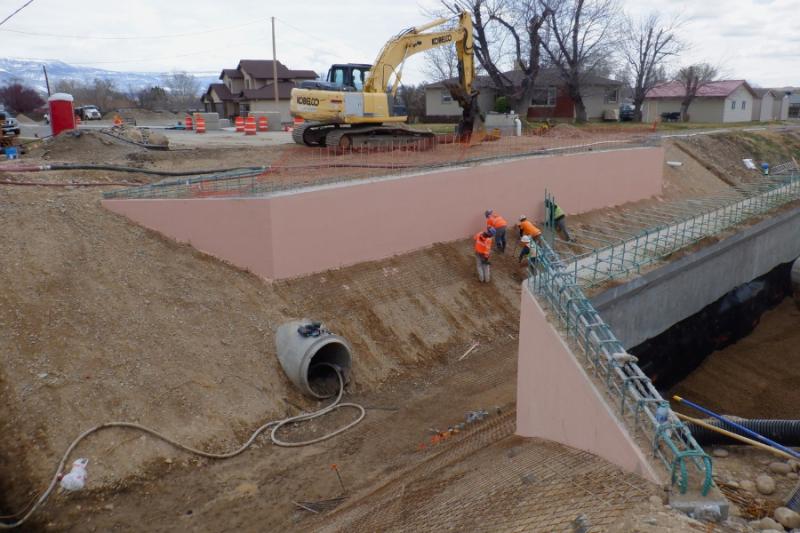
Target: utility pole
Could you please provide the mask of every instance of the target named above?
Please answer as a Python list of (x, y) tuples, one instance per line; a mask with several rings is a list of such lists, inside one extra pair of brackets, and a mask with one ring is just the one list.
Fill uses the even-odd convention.
[(46, 69), (46, 65), (42, 65), (48, 95), (49, 97), (51, 94), (49, 80)]
[(278, 84), (277, 67), (276, 48), (275, 25), (275, 16), (271, 17), (272, 29), (272, 38), (273, 60), (273, 85), (274, 99), (276, 104), (279, 104)]

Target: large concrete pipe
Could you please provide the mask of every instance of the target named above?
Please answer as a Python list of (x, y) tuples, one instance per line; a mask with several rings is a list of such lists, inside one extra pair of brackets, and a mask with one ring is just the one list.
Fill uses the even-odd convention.
[(795, 302), (800, 308), (800, 257), (793, 262), (791, 270), (791, 279), (792, 289), (794, 297)]
[(313, 322), (307, 319), (288, 322), (278, 327), (276, 338), (277, 356), (287, 376), (302, 392), (316, 398), (326, 398), (336, 394), (338, 387), (338, 379), (335, 369), (329, 365), (335, 365), (341, 373), (346, 384), (349, 379), (351, 364), (351, 348), (345, 339), (330, 332), (320, 323)]

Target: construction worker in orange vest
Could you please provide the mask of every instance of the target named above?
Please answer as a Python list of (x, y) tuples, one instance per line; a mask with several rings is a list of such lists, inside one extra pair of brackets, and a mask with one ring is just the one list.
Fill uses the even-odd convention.
[(532, 239), (536, 239), (541, 238), (542, 231), (527, 219), (526, 215), (521, 215), (519, 218), (519, 222), (517, 225), (519, 232), (519, 236), (522, 237), (526, 235)]
[(474, 248), (476, 256), (476, 263), (479, 281), (487, 283), (491, 281), (490, 261), (490, 257), (492, 245), (492, 239), (495, 232), (493, 228), (487, 228), (486, 230), (478, 233), (474, 236), (475, 243)]
[(488, 228), (493, 228), (495, 231), (495, 244), (496, 248), (499, 253), (504, 253), (506, 246), (506, 237), (507, 221), (501, 216), (492, 212), (494, 211), (490, 209), (485, 211), (485, 216)]

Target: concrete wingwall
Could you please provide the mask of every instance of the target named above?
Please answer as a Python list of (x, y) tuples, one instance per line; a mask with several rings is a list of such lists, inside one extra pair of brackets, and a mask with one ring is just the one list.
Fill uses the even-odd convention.
[(517, 434), (526, 437), (537, 437), (551, 440), (598, 455), (628, 471), (635, 473), (657, 484), (663, 481), (607, 401), (605, 396), (596, 386), (561, 335), (550, 323), (544, 311), (524, 283), (522, 289), (517, 380)]
[(622, 285), (609, 289), (592, 299), (593, 305), (626, 348), (632, 348), (665, 331), (678, 322), (695, 314), (736, 287), (767, 273), (780, 264), (789, 262), (800, 256), (800, 208), (795, 208), (743, 229), (736, 234), (679, 259)]
[(472, 235), (484, 227), (483, 211), (491, 207), (513, 224), (521, 213), (538, 220), (544, 217), (543, 199), (545, 189), (550, 190), (568, 213), (575, 214), (650, 197), (661, 192), (664, 153), (662, 147), (631, 149), (509, 159), (469, 166), (462, 166), (411, 175), (350, 181), (254, 197), (230, 198), (103, 200), (103, 206), (151, 229), (269, 279), (290, 278), (413, 251), (440, 242), (455, 241)]

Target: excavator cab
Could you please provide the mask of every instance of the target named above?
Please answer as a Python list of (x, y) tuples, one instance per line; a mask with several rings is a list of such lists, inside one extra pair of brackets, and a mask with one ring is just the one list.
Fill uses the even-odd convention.
[(325, 80), (311, 80), (302, 82), (299, 88), (310, 89), (351, 92), (359, 92), (363, 91), (365, 80), (372, 66), (368, 64), (335, 64), (330, 67)]

